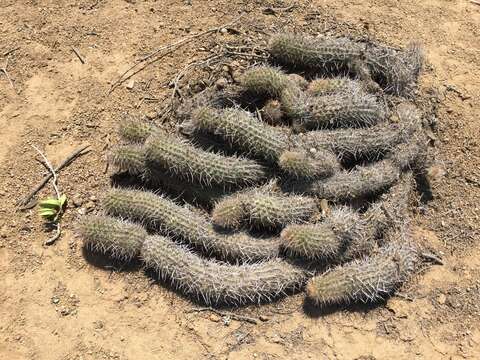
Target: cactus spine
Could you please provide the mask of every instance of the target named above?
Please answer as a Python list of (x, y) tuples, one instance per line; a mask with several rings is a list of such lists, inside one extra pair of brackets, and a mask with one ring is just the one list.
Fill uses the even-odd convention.
[(317, 211), (317, 206), (315, 200), (308, 197), (282, 194), (273, 190), (267, 186), (228, 196), (217, 203), (212, 213), (212, 218), (215, 224), (223, 227), (232, 228), (237, 228), (246, 223), (249, 223), (257, 227), (278, 227), (293, 223), (304, 222), (314, 215)]
[(254, 183), (262, 179), (266, 176), (264, 167), (254, 161), (236, 157), (229, 157), (205, 151), (195, 147), (187, 141), (175, 136), (158, 133), (148, 139), (145, 145), (145, 150), (147, 162), (149, 167), (157, 167), (173, 174), (179, 175), (183, 178), (192, 180), (209, 185), (213, 184), (222, 185), (238, 185)]
[(363, 89), (361, 82), (344, 77), (342, 78), (322, 78), (316, 79), (310, 82), (306, 90), (307, 94), (314, 96), (319, 96), (330, 95), (340, 93), (352, 93), (362, 91)]
[(105, 216), (84, 216), (77, 225), (77, 229), (84, 242), (85, 246), (97, 251), (109, 254), (116, 258), (127, 260), (139, 255), (142, 245), (148, 234), (141, 226), (135, 224)]
[(346, 94), (342, 93), (315, 97), (311, 99), (308, 108), (308, 116), (294, 118), (294, 126), (308, 130), (313, 129), (335, 127), (358, 127), (371, 126), (385, 119), (386, 113), (384, 107), (377, 102), (375, 96), (356, 91)]
[(210, 108), (200, 108), (195, 111), (191, 121), (184, 125), (185, 129), (207, 131), (221, 136), (226, 140), (236, 145), (247, 153), (251, 153), (270, 162), (277, 163), (281, 169), (290, 174), (299, 177), (309, 177), (313, 178), (331, 175), (339, 166), (335, 155), (325, 150), (321, 150), (314, 156), (307, 156), (304, 149), (298, 148), (289, 140), (287, 132), (263, 123), (244, 110), (233, 108), (225, 109), (221, 111)]
[(381, 123), (369, 128), (361, 129), (340, 129), (332, 130), (312, 131), (297, 135), (296, 141), (306, 147), (313, 148), (325, 148), (330, 150), (341, 157), (366, 158), (376, 158), (392, 150), (393, 147), (401, 143), (407, 142), (415, 133), (421, 130), (421, 120), (416, 108), (408, 104), (400, 104), (396, 110), (396, 117), (397, 121), (390, 123)]
[(324, 73), (329, 73), (333, 72), (340, 73), (346, 70), (352, 71), (361, 77), (370, 75), (382, 84), (385, 90), (401, 95), (407, 94), (412, 84), (416, 81), (423, 62), (423, 54), (421, 48), (416, 44), (409, 45), (406, 50), (402, 51), (393, 50), (383, 46), (357, 43), (352, 40), (344, 38), (332, 38), (324, 37), (316, 39), (289, 34), (280, 34), (272, 37), (269, 48), (270, 54), (280, 63), (293, 67), (316, 69)]
[(228, 234), (217, 233), (211, 224), (202, 216), (184, 207), (178, 205), (166, 198), (149, 192), (134, 190), (111, 189), (106, 195), (103, 204), (107, 214), (145, 223), (154, 228), (159, 228), (166, 234), (173, 237), (178, 237), (193, 245), (204, 249), (222, 260), (253, 261), (277, 257), (279, 250), (279, 240), (275, 238), (269, 239), (259, 239), (251, 237), (244, 233)]
[(333, 258), (339, 261), (351, 260), (370, 253), (375, 249), (377, 244), (376, 239), (386, 232), (393, 228), (401, 228), (405, 223), (408, 198), (412, 184), (412, 178), (411, 173), (403, 176), (400, 182), (392, 187), (389, 192), (383, 195), (378, 202), (372, 204), (364, 214), (359, 215), (351, 208), (344, 206), (334, 208), (324, 221), (314, 224), (289, 225), (281, 233), (282, 246), (290, 255), (310, 259), (320, 259)]
[(125, 119), (120, 122), (119, 133), (122, 138), (128, 142), (135, 143), (142, 143), (153, 133), (158, 130), (156, 126), (148, 122), (139, 120)]
[(210, 260), (206, 260), (196, 255), (184, 246), (178, 245), (167, 238), (159, 236), (153, 236), (147, 238), (140, 254), (147, 266), (156, 270), (162, 280), (169, 281), (184, 294), (192, 296), (209, 305), (228, 303), (233, 304), (258, 303), (264, 300), (270, 300), (283, 295), (288, 290), (301, 288), (308, 278), (308, 274), (303, 270), (283, 260), (275, 259), (255, 264), (231, 265)]
[(324, 37), (315, 39), (304, 36), (289, 34), (280, 34), (272, 36), (269, 46), (269, 51), (273, 58), (279, 62), (285, 65), (298, 68), (306, 68), (317, 69), (325, 71), (330, 68), (334, 68), (338, 69), (349, 65), (361, 57), (363, 52), (363, 47), (345, 38), (328, 38)]
[(377, 254), (336, 267), (330, 271), (311, 279), (307, 285), (307, 297), (317, 305), (322, 306), (353, 302), (374, 302), (383, 299), (394, 291), (398, 286), (402, 284), (413, 271), (418, 260), (415, 249), (407, 245), (394, 242), (379, 250)]
[(112, 253), (115, 257), (126, 258), (140, 255), (147, 266), (155, 269), (163, 280), (169, 280), (181, 291), (188, 295), (192, 295), (208, 304), (229, 303), (237, 304), (250, 302), (257, 303), (263, 300), (272, 299), (282, 295), (288, 290), (297, 289), (303, 286), (308, 277), (308, 272), (283, 260), (276, 259), (254, 264), (232, 265), (211, 260), (206, 260), (195, 254), (186, 247), (177, 244), (167, 237), (159, 236), (148, 236), (145, 230), (140, 226), (112, 218), (89, 216), (84, 218), (80, 224), (80, 232), (86, 245), (96, 250)]

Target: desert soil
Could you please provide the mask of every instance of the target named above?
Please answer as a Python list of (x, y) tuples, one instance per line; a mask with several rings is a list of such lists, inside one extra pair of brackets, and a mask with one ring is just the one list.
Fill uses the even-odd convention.
[[(0, 68), (0, 106), (0, 359), (307, 359), (480, 359), (480, 250), (479, 241), (480, 167), (480, 5), (468, 0), (293, 1), (289, 3), (277, 1), (86, 0), (56, 1), (0, 0)], [(135, 61), (167, 43), (238, 18), (244, 13), (235, 30), (213, 36), (219, 41), (265, 41), (268, 33), (284, 29), (317, 33), (342, 34), (379, 40), (393, 46), (404, 46), (411, 40), (418, 40), (424, 45), (428, 61), (420, 81), (421, 105), (435, 124), (431, 136), (436, 146), (436, 163), (431, 175), (434, 196), (413, 217), (416, 238), (443, 257), (444, 266), (432, 266), (385, 303), (375, 307), (363, 306), (322, 312), (303, 308), (303, 293), (267, 305), (225, 310), (235, 315), (194, 310), (200, 307), (166, 288), (144, 273), (138, 264), (122, 265), (83, 250), (81, 240), (74, 236), (74, 221), (82, 214), (99, 210), (98, 200), (110, 183), (110, 171), (105, 170), (105, 154), (116, 141), (115, 130), (123, 115), (154, 118), (171, 91), (167, 85), (176, 72), (211, 46), (212, 37), (201, 38), (149, 67), (108, 95), (109, 86)], [(53, 246), (42, 245), (51, 234), (34, 209), (17, 211), (15, 202), (26, 194), (47, 174), (31, 145), (37, 145), (55, 165), (82, 144), (89, 144), (91, 151), (74, 162), (59, 174), (59, 187), (71, 199), (62, 222), (63, 234)], [(39, 198), (53, 195), (50, 184), (41, 191)], [(256, 319), (256, 325), (234, 315)], [(73, 46), (84, 59), (84, 63), (74, 54)]]

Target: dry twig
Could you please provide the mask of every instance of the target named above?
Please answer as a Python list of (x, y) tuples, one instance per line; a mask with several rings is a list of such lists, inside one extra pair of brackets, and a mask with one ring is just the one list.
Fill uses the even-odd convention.
[(285, 7), (267, 7), (263, 9), (263, 13), (269, 15), (275, 15), (276, 13), (283, 12), (288, 12), (294, 9), (297, 6), (295, 4)]
[(437, 265), (444, 265), (444, 264), (441, 258), (433, 253), (423, 252), (422, 254), (421, 252), (421, 257), (425, 260)]
[[(4, 66), (0, 68), (0, 72), (3, 72), (5, 75), (11, 86), (15, 93), (17, 93), (17, 92), (13, 83), (7, 71), (8, 63), (9, 59), (7, 58)], [(5, 53), (8, 54), (9, 54), (9, 52)]]
[(83, 65), (84, 63), (85, 65), (86, 61), (75, 47), (72, 46), (71, 48), (72, 50), (78, 58)]
[(239, 21), (241, 16), (234, 21), (214, 28), (206, 30), (202, 32), (185, 37), (176, 42), (162, 46), (150, 54), (140, 59), (137, 63), (133, 65), (124, 72), (120, 76), (111, 86), (107, 94), (108, 95), (112, 93), (116, 88), (129, 79), (140, 72), (147, 67), (172, 53), (180, 47), (191, 42), (200, 37), (213, 33), (218, 32), (223, 28), (228, 28)]
[[(52, 172), (45, 176), (41, 182), (25, 197), (17, 202), (17, 205), (22, 206), (19, 210), (24, 210), (32, 207), (27, 205), (30, 201), (47, 183), (53, 176)], [(56, 174), (62, 169), (71, 163), (76, 158), (89, 152), (91, 150), (85, 150), (91, 145), (86, 145), (76, 150), (71, 154), (59, 165), (54, 169), (53, 169)]]
[(258, 324), (258, 320), (254, 318), (246, 316), (239, 315), (234, 313), (221, 311), (210, 307), (206, 307), (202, 308), (197, 308), (187, 311), (187, 313), (209, 311), (223, 317), (229, 317), (238, 321), (244, 321), (253, 324)]

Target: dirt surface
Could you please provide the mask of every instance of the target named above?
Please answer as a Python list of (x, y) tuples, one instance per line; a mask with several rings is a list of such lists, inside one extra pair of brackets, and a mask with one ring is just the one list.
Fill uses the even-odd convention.
[[(0, 72), (0, 290), (0, 359), (286, 359), (480, 359), (480, 249), (479, 245), (480, 169), (480, 120), (480, 7), (469, 0), (298, 1), (295, 7), (284, 10), (288, 3), (264, 1), (158, 1), (148, 0), (28, 1), (0, 0), (0, 68), (8, 61), (6, 72)], [(376, 307), (361, 307), (316, 312), (303, 306), (303, 293), (272, 304), (231, 310), (236, 316), (205, 311), (145, 275), (138, 264), (124, 266), (84, 251), (80, 240), (74, 236), (73, 227), (77, 216), (99, 209), (98, 200), (109, 185), (109, 172), (105, 170), (105, 153), (115, 143), (117, 122), (125, 114), (153, 117), (171, 92), (167, 84), (180, 68), (211, 45), (209, 38), (202, 38), (148, 68), (106, 96), (111, 83), (136, 60), (164, 44), (235, 19), (242, 15), (237, 32), (215, 35), (227, 41), (264, 41), (268, 32), (284, 29), (317, 33), (344, 34), (377, 39), (394, 46), (403, 46), (415, 38), (424, 44), (428, 62), (421, 79), (422, 107), (436, 116), (434, 138), (437, 151), (436, 169), (432, 172), (433, 198), (414, 215), (416, 237), (444, 257), (444, 266), (434, 266), (410, 282), (399, 295)], [(60, 173), (59, 186), (71, 199), (64, 217), (62, 237), (51, 247), (42, 244), (51, 234), (38, 217), (36, 208), (16, 213), (15, 201), (29, 192), (46, 173), (31, 145), (44, 149), (49, 159), (56, 165), (81, 144), (90, 144), (92, 150)], [(38, 196), (52, 195), (49, 185)], [(84, 65), (73, 51), (73, 46), (83, 58)], [(256, 319), (256, 325), (238, 315)]]

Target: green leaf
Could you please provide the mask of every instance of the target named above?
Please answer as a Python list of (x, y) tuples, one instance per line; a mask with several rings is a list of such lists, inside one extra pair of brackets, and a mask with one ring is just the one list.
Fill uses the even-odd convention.
[(39, 215), (46, 218), (55, 216), (57, 213), (57, 211), (53, 209), (40, 209), (39, 211)]
[(61, 203), (59, 199), (54, 199), (50, 198), (52, 199), (43, 200), (39, 202), (39, 206), (42, 208), (55, 208), (57, 209), (61, 207)]

